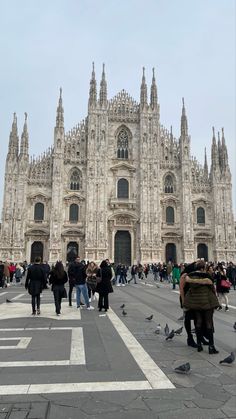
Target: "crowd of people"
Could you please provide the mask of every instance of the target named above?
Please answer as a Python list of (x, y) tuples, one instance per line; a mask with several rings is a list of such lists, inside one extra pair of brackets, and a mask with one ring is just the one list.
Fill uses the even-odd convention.
[[(72, 306), (72, 295), (74, 288), (76, 295), (76, 305), (77, 309), (85, 308), (90, 311), (94, 309), (90, 302), (95, 299), (94, 293), (98, 292), (98, 311), (109, 310), (109, 294), (113, 292), (113, 286), (126, 286), (133, 281), (134, 285), (148, 277), (156, 281), (170, 283), (174, 290), (178, 284), (180, 294), (180, 303), (184, 313), (184, 324), (187, 335), (187, 345), (196, 348), (199, 352), (203, 350), (203, 345), (208, 345), (209, 354), (219, 353), (214, 344), (214, 324), (213, 320), (214, 310), (222, 310), (224, 305), (225, 312), (229, 310), (228, 295), (230, 288), (236, 289), (236, 267), (232, 262), (226, 263), (207, 263), (201, 260), (188, 264), (174, 264), (170, 262), (166, 264), (159, 263), (145, 264), (137, 263), (129, 267), (122, 264), (115, 266), (110, 263), (109, 259), (103, 260), (99, 266), (94, 261), (86, 262), (78, 257), (65, 268), (60, 260), (52, 267), (46, 262), (41, 263), (41, 257), (36, 257), (33, 264), (27, 265), (26, 261), (21, 264), (6, 263), (0, 262), (0, 287), (4, 288), (14, 283), (23, 285), (23, 278), (25, 287), (31, 296), (32, 315), (40, 315), (40, 296), (43, 289), (51, 287), (54, 296), (55, 310), (57, 316), (61, 316), (61, 303), (63, 298), (68, 298), (69, 305)], [(197, 343), (193, 338), (191, 321), (194, 321)], [(66, 286), (68, 282), (68, 297)]]

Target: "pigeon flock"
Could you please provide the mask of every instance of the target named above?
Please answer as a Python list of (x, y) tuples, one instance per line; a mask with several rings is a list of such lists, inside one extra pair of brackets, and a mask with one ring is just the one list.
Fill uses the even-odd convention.
[[(175, 336), (179, 336), (182, 334), (183, 330), (183, 326), (175, 330), (173, 328), (170, 332), (169, 326), (166, 322), (164, 329), (165, 340), (168, 341), (172, 340)], [(190, 373), (191, 367), (189, 362), (187, 362), (175, 368), (174, 369), (175, 372), (181, 374), (186, 374)], [(219, 364), (232, 364), (235, 360), (235, 352), (231, 352), (230, 355), (223, 359), (224, 360), (219, 361)], [(162, 328), (160, 323), (158, 323), (154, 332), (156, 335), (160, 335)], [(125, 306), (124, 302), (120, 307), (121, 310), (122, 308), (122, 315), (125, 316), (127, 315), (127, 311), (124, 310)], [(145, 316), (145, 320), (152, 321), (154, 316), (153, 314), (150, 315), (146, 317)], [(177, 319), (179, 320), (177, 321), (181, 321), (184, 319), (184, 315)], [(236, 333), (236, 321), (233, 325), (233, 328)], [(193, 333), (196, 330), (192, 330)]]

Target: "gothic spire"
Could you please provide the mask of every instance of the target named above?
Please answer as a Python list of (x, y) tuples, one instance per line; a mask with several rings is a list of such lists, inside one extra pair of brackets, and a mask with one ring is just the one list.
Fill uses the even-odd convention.
[(152, 79), (151, 90), (150, 103), (152, 110), (157, 109), (157, 89), (155, 77), (155, 70), (153, 67), (153, 75)]
[(96, 106), (97, 100), (97, 91), (96, 80), (95, 75), (94, 62), (92, 64), (92, 74), (90, 82), (89, 100), (89, 106)]
[(228, 167), (228, 155), (227, 148), (224, 135), (224, 128), (222, 128), (222, 138), (221, 136), (222, 142), (222, 160), (224, 167), (225, 169), (227, 165)]
[(219, 130), (217, 134), (218, 138), (218, 145), (217, 143), (218, 149), (218, 159), (220, 168), (222, 169), (222, 162), (223, 164), (222, 157), (222, 148), (220, 136)]
[(215, 132), (215, 128), (213, 127), (212, 126), (213, 135), (212, 139), (211, 156), (211, 167), (212, 169), (216, 169), (217, 168), (219, 163), (218, 154), (218, 148), (216, 142)]
[(106, 107), (107, 105), (107, 84), (105, 76), (105, 64), (103, 63), (102, 77), (100, 85), (100, 93), (99, 98), (100, 106), (102, 107)]
[(140, 103), (141, 109), (144, 109), (147, 105), (147, 86), (145, 76), (145, 67), (143, 67), (143, 71), (142, 80), (140, 91)]
[(207, 157), (206, 148), (205, 146), (205, 150), (204, 163), (204, 171), (205, 177), (208, 177), (208, 168)]
[(60, 94), (58, 104), (56, 118), (56, 128), (63, 128), (64, 130), (64, 111), (62, 101), (62, 88), (60, 88)]
[(28, 155), (29, 142), (29, 138), (27, 124), (27, 118), (28, 116), (26, 112), (25, 113), (25, 119), (24, 123), (23, 130), (21, 137), (20, 155)]
[(17, 117), (15, 112), (13, 115), (13, 117), (12, 128), (10, 134), (9, 140), (8, 155), (14, 156), (18, 156), (19, 142), (18, 132), (17, 123)]
[(183, 137), (187, 137), (188, 135), (188, 124), (187, 120), (186, 111), (185, 107), (184, 98), (182, 98), (182, 107), (181, 124), (181, 136)]

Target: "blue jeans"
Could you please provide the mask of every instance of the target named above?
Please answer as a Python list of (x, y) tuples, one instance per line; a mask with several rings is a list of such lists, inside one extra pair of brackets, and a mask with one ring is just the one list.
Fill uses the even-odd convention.
[(82, 284), (80, 285), (76, 285), (76, 297), (77, 307), (81, 306), (80, 305), (80, 299), (81, 293), (82, 293), (86, 306), (88, 307), (90, 306), (89, 301), (87, 285), (86, 284)]

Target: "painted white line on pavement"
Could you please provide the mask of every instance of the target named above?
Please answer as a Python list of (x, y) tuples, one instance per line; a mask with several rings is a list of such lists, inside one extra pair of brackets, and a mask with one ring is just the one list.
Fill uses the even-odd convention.
[(1, 294), (0, 292), (0, 296), (2, 296), (6, 294), (8, 294), (8, 292), (2, 292)]
[(71, 344), (70, 361), (74, 364), (86, 364), (85, 356), (84, 343), (83, 332), (82, 328), (72, 328)]
[[(27, 304), (22, 302), (18, 302), (12, 301), (17, 298), (15, 297), (11, 299), (12, 303), (0, 304), (0, 319), (2, 320), (7, 319), (31, 317), (32, 318), (39, 318), (39, 316), (32, 316), (30, 311), (31, 309), (31, 304), (29, 303)], [(80, 310), (74, 309), (76, 308), (69, 307), (67, 302), (62, 302), (62, 315), (58, 317), (55, 313), (55, 307), (54, 302), (50, 303), (41, 304), (41, 311), (40, 318), (49, 318), (54, 319), (58, 321), (65, 320), (81, 320), (81, 314)], [(18, 300), (22, 294), (21, 294), (17, 296)]]
[(137, 364), (144, 374), (150, 384), (152, 389), (170, 389), (175, 387), (163, 372), (156, 364), (153, 360), (143, 348), (129, 330), (115, 313), (110, 309), (108, 316), (113, 325), (119, 334), (124, 343), (133, 357)]
[(12, 298), (11, 297), (11, 301), (20, 299), (21, 297), (25, 296), (25, 292), (24, 294), (19, 294), (16, 296)]
[[(29, 328), (21, 329), (17, 328), (13, 329), (0, 329), (0, 330), (7, 331), (31, 330), (33, 331), (48, 330), (48, 331), (52, 330), (56, 331), (67, 330), (71, 330), (71, 343), (70, 358), (69, 360), (47, 361), (18, 361), (4, 362), (0, 362), (0, 368), (19, 367), (44, 366), (52, 366), (85, 365), (85, 358), (84, 341), (82, 328), (70, 327), (52, 328), (46, 327), (48, 328)], [(17, 346), (8, 347), (11, 349), (25, 349), (29, 343), (32, 338), (18, 337), (13, 337), (9, 338), (1, 338), (0, 340), (15, 340), (20, 339), (21, 341)], [(3, 345), (0, 349), (6, 348)]]
[(0, 349), (26, 349), (30, 342), (32, 338), (30, 337), (7, 337), (3, 338), (0, 338), (0, 341), (10, 341), (19, 340), (18, 344), (17, 345), (5, 346), (0, 346)]
[(152, 389), (148, 381), (113, 381), (111, 382), (93, 382), (71, 383), (40, 384), (14, 385), (10, 385), (0, 386), (0, 395), (33, 394), (65, 393), (86, 392), (95, 392), (114, 391), (145, 390), (152, 390)]
[(80, 365), (80, 363), (76, 362), (72, 362), (69, 360), (56, 360), (58, 361), (53, 360), (51, 361), (22, 361), (4, 362), (0, 362), (0, 368), (19, 367), (30, 367), (35, 366), (33, 367), (40, 366), (44, 367), (47, 366), (63, 366), (76, 365)]
[[(229, 308), (236, 309), (236, 307), (229, 304), (228, 305)], [(223, 304), (221, 305), (225, 307), (227, 305)]]
[(22, 331), (29, 330), (31, 331), (38, 330), (36, 331), (41, 330), (72, 330), (75, 328), (73, 327), (33, 327), (28, 327), (30, 328), (24, 327), (26, 328), (4, 328), (0, 329), (0, 331), (7, 331), (5, 332), (14, 331)]

